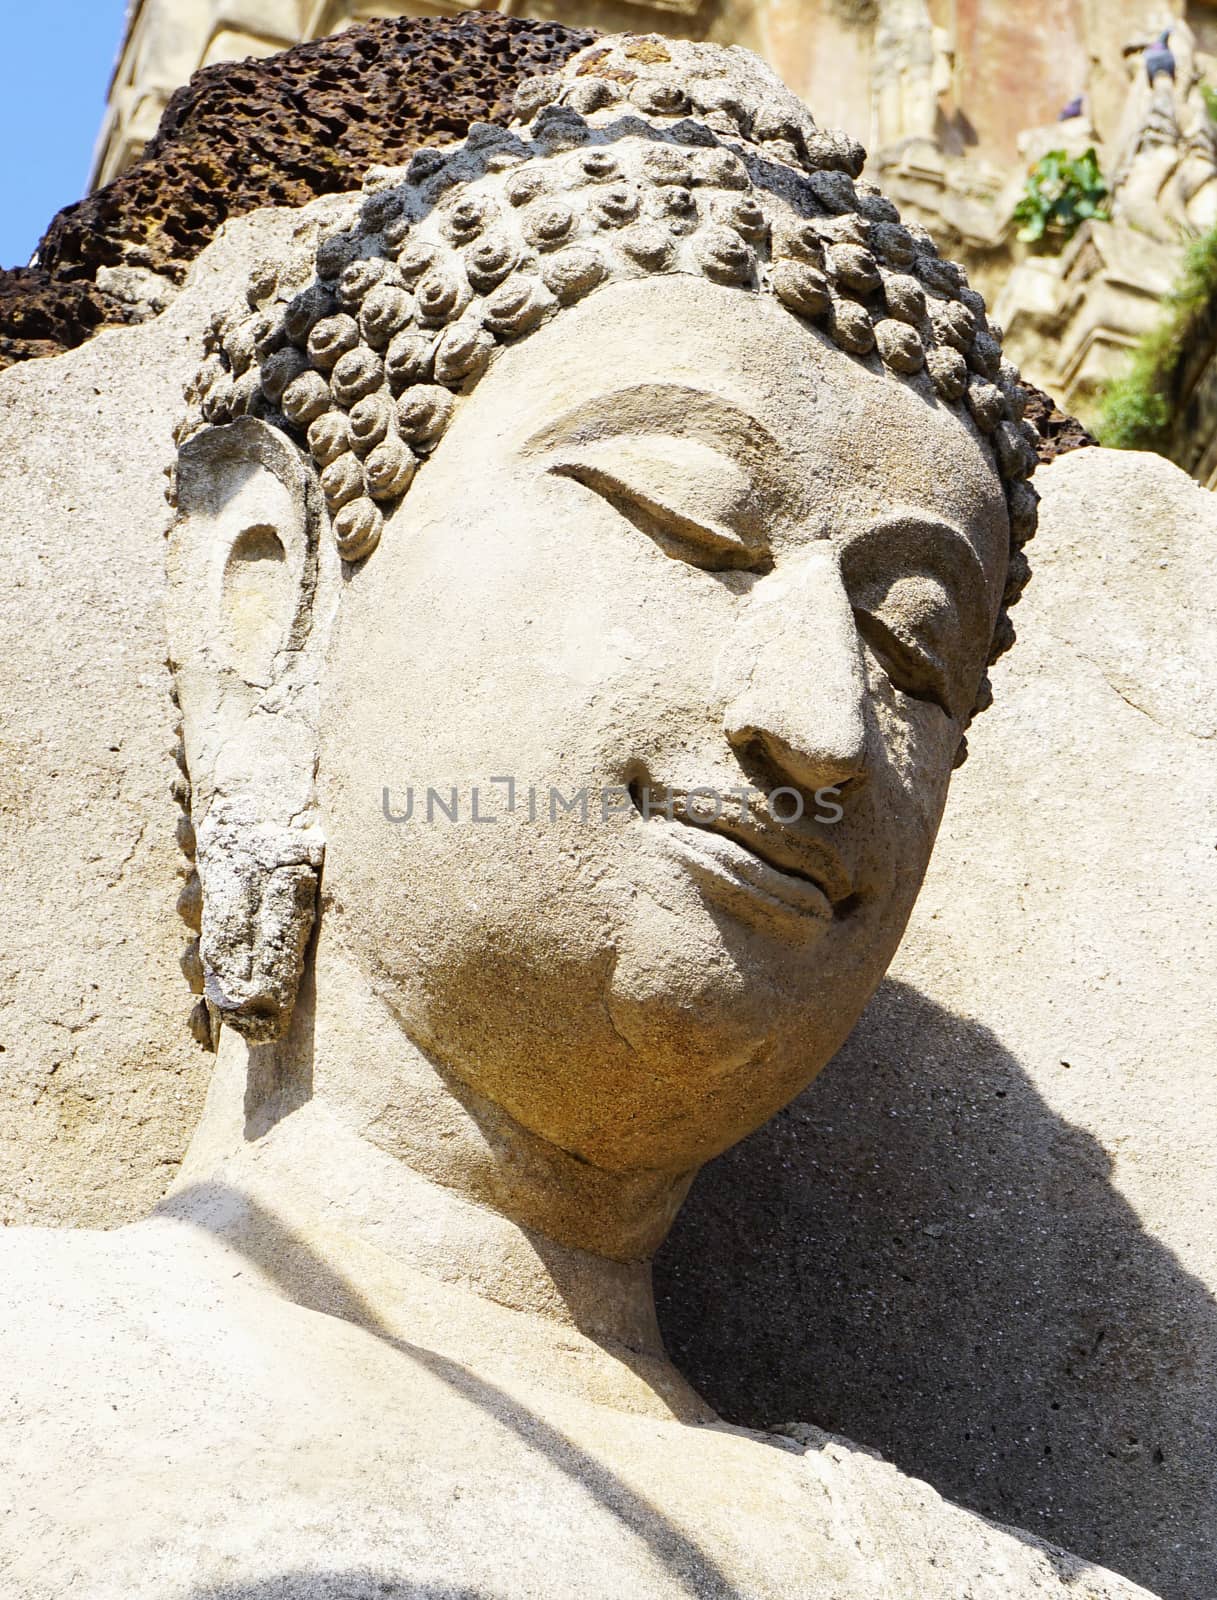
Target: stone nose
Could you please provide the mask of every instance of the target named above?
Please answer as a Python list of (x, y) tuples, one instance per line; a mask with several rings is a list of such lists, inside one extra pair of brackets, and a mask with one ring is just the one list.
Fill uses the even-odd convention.
[(739, 756), (758, 748), (778, 774), (811, 795), (818, 788), (857, 786), (867, 773), (866, 684), (858, 635), (833, 544), (821, 540), (756, 585), (734, 641), (737, 689), (727, 704), (724, 721), (727, 738)]

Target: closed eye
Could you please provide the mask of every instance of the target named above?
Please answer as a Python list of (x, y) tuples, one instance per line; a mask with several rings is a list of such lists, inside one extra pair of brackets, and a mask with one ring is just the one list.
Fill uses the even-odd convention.
[(747, 472), (711, 447), (686, 437), (642, 438), (618, 437), (577, 446), (552, 463), (549, 472), (573, 479), (599, 495), (670, 557), (705, 570), (769, 570), (773, 565), (764, 531), (762, 501)]
[(951, 716), (949, 674), (939, 657), (916, 638), (908, 637), (879, 610), (873, 612), (855, 607), (854, 614), (858, 630), (877, 658), (890, 682), (903, 694), (938, 706)]
[(842, 541), (841, 571), (859, 632), (894, 687), (901, 693), (939, 706), (949, 717), (962, 718), (972, 701), (992, 627), (985, 577), (974, 550), (959, 531), (945, 523), (898, 512), (885, 521)]

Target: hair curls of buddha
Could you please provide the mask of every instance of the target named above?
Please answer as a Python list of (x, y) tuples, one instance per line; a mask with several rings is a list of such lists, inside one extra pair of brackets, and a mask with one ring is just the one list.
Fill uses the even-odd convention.
[[(1005, 603), (1014, 601), (1029, 575), (1021, 549), (1035, 529), (1037, 497), (1027, 481), (1035, 467), (1037, 434), (1023, 419), (1024, 391), (961, 268), (940, 257), (926, 229), (901, 222), (895, 206), (859, 175), (866, 154), (853, 139), (817, 128), (803, 105), (785, 90), (757, 101), (722, 75), (665, 74), (665, 49), (630, 52), (629, 39), (585, 51), (558, 74), (522, 84), (510, 129), (477, 123), (458, 146), (420, 149), (405, 169), (371, 173), (353, 226), (325, 238), (308, 261), (264, 268), (252, 277), (245, 306), (213, 323), (178, 441), (205, 426), (252, 414), (282, 428), (306, 450), (317, 469), (341, 556), (356, 563), (375, 550), (384, 522), (499, 344), (519, 340), (601, 285), (659, 273), (690, 273), (773, 297), (858, 362), (899, 376), (931, 401), (965, 411), (991, 443), (1010, 507), (1012, 553)], [(994, 637), (994, 657), (1013, 640), (1004, 610)]]

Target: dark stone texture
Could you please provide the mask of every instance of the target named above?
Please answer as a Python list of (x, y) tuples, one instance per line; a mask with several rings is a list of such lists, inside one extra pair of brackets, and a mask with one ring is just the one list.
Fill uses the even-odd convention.
[(1098, 441), (1091, 435), (1081, 422), (1059, 409), (1049, 395), (1027, 383), (1027, 402), (1026, 417), (1036, 428), (1040, 436), (1039, 455), (1040, 464), (1048, 464), (1059, 456), (1079, 448), (1097, 445)]
[(0, 269), (0, 371), (19, 360), (56, 355), (83, 342), (101, 325), (130, 321), (129, 309), (100, 290), (90, 279), (61, 279), (41, 267), (22, 267), (11, 270)]
[(98, 289), (94, 280), (100, 266), (144, 267), (178, 282), (225, 221), (266, 205), (300, 206), (322, 195), (356, 189), (370, 165), (403, 163), (420, 144), (463, 137), (471, 122), (504, 120), (514, 88), (522, 78), (553, 70), (596, 37), (591, 31), (469, 11), (451, 18), (390, 20), (371, 23), (263, 60), (221, 64), (201, 70), (170, 101), (158, 131), (139, 162), (107, 187), (59, 213), (39, 245), (36, 267), (0, 272), (0, 366), (78, 346), (100, 326), (132, 320), (130, 308)]

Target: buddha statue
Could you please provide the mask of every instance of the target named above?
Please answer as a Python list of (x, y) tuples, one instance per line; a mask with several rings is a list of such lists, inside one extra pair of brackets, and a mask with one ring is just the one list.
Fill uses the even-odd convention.
[(1124, 50), (1131, 78), (1126, 101), (1112, 142), (1111, 211), (1113, 219), (1166, 244), (1209, 232), (1217, 221), (1217, 126), (1210, 114), (1197, 55), (1196, 40), (1186, 20), (1178, 20), (1154, 42), (1138, 39)]
[(621, 36), (520, 89), (517, 120), (378, 172), (318, 244), (260, 265), (240, 306), (216, 322), (181, 425), (167, 548), (169, 650), (181, 720), (180, 826), (194, 1031), (216, 1060), (204, 1118), (174, 1188), (148, 1220), (110, 1232), (7, 1230), (2, 1467), (4, 1595), (173, 1600), (415, 1596), (1133, 1595), (1122, 1580), (950, 1506), (868, 1453), (804, 1426), (766, 1436), (722, 1424), (668, 1363), (657, 1333), (647, 1264), (698, 1168), (799, 1093), (840, 1045), (884, 972), (914, 902), (989, 658), (1005, 644), (1035, 516), (1033, 433), (979, 296), (860, 174), (863, 151), (828, 132), (746, 51)]

